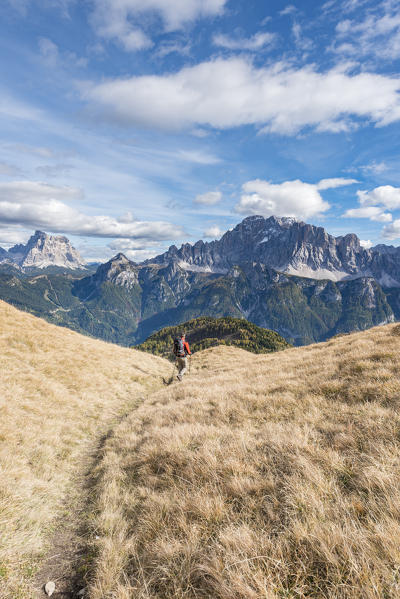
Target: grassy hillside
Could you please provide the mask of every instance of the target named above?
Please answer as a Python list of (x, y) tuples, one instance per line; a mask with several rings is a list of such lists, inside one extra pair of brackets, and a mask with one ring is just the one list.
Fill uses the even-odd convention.
[(167, 327), (150, 336), (145, 342), (135, 348), (168, 358), (171, 354), (174, 339), (178, 336), (181, 331), (185, 331), (189, 342), (192, 353), (211, 347), (224, 344), (241, 348), (254, 353), (268, 353), (288, 348), (289, 344), (277, 333), (257, 326), (243, 319), (227, 317), (222, 318), (200, 317), (176, 326)]
[(90, 466), (89, 451), (95, 453), (101, 438), (118, 422), (122, 415), (133, 409), (143, 397), (161, 385), (161, 377), (169, 371), (169, 364), (162, 359), (85, 337), (66, 329), (59, 328), (18, 310), (0, 301), (0, 346), (1, 364), (0, 387), (0, 597), (14, 599), (31, 597), (31, 581), (42, 556), (44, 556), (59, 515), (68, 513), (77, 475)]
[(92, 545), (97, 558), (89, 593), (91, 599), (114, 597), (121, 599), (280, 599), (284, 598), (347, 599), (394, 599), (400, 597), (400, 410), (400, 325), (390, 325), (361, 333), (340, 337), (322, 344), (266, 355), (254, 355), (233, 347), (212, 348), (194, 355), (191, 378), (154, 394), (117, 428), (104, 447), (104, 460), (98, 464), (97, 508)]

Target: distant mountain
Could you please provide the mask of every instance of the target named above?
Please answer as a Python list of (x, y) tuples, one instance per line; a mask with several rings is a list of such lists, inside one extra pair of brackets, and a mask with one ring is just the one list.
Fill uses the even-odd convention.
[(258, 326), (276, 331), (290, 343), (300, 345), (326, 339), (338, 333), (360, 330), (400, 319), (400, 249), (386, 246), (365, 250), (354, 234), (334, 238), (323, 229), (288, 219), (249, 217), (218, 241), (207, 243), (185, 244), (179, 249), (173, 246), (165, 253), (138, 265), (121, 253), (98, 267), (96, 272), (73, 270), (58, 273), (45, 270), (42, 275), (27, 269), (23, 272), (6, 264), (0, 265), (0, 298), (59, 324), (106, 340), (125, 345), (140, 344), (156, 331), (200, 317), (231, 317), (245, 319)]
[(150, 336), (146, 341), (135, 348), (170, 359), (172, 354), (173, 341), (181, 331), (186, 332), (187, 338), (190, 343), (190, 348), (192, 353), (211, 347), (223, 344), (238, 347), (257, 354), (268, 353), (285, 349), (290, 346), (285, 339), (275, 332), (257, 326), (244, 319), (227, 317), (223, 318), (200, 317), (173, 327), (167, 327)]
[(0, 263), (10, 263), (23, 269), (57, 267), (71, 269), (80, 269), (85, 268), (86, 263), (77, 250), (73, 247), (68, 239), (63, 236), (52, 236), (40, 231), (36, 231), (28, 241), (26, 245), (22, 244), (15, 245), (7, 251), (0, 247)]
[(381, 245), (371, 249), (364, 249), (355, 233), (334, 238), (322, 228), (289, 218), (252, 216), (245, 219), (232, 230), (227, 232), (217, 241), (207, 242), (199, 241), (193, 245), (184, 243), (179, 250), (176, 246), (171, 246), (167, 252), (145, 263), (167, 264), (175, 261), (182, 269), (200, 272), (227, 273), (232, 266), (250, 262), (260, 263), (280, 272), (317, 279), (327, 279), (335, 281), (364, 277), (373, 277), (379, 283), (388, 287), (400, 287), (400, 248), (389, 247)]

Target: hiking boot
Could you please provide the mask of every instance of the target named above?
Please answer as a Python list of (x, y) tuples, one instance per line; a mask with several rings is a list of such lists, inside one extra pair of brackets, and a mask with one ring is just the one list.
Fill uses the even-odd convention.
[(179, 373), (177, 376), (177, 379), (180, 381), (182, 381), (182, 377)]

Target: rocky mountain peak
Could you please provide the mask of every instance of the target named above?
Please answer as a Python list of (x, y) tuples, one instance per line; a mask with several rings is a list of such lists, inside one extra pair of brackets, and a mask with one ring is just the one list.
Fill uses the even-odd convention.
[(138, 268), (136, 264), (128, 259), (123, 253), (119, 253), (106, 263), (99, 266), (93, 278), (97, 285), (107, 282), (111, 282), (117, 285), (125, 286), (129, 288), (138, 282)]
[(31, 237), (26, 244), (18, 244), (8, 250), (5, 255), (0, 253), (0, 260), (10, 262), (24, 268), (45, 268), (51, 266), (74, 269), (84, 268), (86, 263), (79, 253), (65, 236), (52, 236), (38, 230)]
[(179, 250), (174, 245), (165, 253), (148, 262), (153, 262), (165, 265), (172, 261), (178, 263), (184, 270), (220, 273), (227, 273), (233, 266), (251, 262), (263, 263), (269, 268), (285, 273), (320, 279), (342, 280), (370, 274), (368, 268), (371, 257), (370, 252), (361, 247), (358, 236), (351, 234), (336, 238), (328, 233), (324, 228), (308, 224), (291, 217), (273, 217), (265, 218), (259, 215), (254, 215), (246, 218), (231, 230), (226, 232), (220, 240), (209, 242), (199, 241), (193, 245), (184, 243)]

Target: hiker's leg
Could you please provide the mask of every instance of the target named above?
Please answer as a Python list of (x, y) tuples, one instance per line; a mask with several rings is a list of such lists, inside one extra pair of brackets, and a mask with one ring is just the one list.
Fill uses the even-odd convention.
[(180, 378), (181, 379), (185, 373), (186, 372), (187, 362), (186, 358), (180, 357), (178, 359), (178, 378)]
[(186, 372), (187, 368), (187, 358), (185, 357), (183, 358), (182, 359), (183, 367), (180, 373), (182, 377)]

